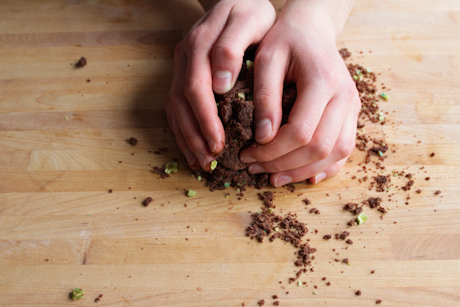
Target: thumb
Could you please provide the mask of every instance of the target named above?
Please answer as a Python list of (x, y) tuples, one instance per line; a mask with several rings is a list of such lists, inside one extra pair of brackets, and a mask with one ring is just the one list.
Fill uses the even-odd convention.
[(275, 13), (269, 14), (263, 18), (248, 18), (247, 12), (239, 12), (234, 9), (229, 17), (226, 26), (214, 45), (211, 55), (212, 79), (212, 86), (215, 93), (222, 94), (228, 92), (234, 85), (240, 72), (245, 51), (249, 46), (260, 42), (273, 24), (276, 17)]

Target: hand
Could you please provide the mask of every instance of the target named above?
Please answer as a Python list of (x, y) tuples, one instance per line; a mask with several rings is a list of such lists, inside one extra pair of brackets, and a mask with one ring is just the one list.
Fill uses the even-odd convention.
[(165, 100), (165, 108), (169, 125), (175, 135), (177, 144), (192, 168), (202, 167), (205, 171), (210, 171), (210, 162), (215, 159), (212, 154), (221, 152), (224, 148), (225, 139), (223, 126), (218, 115), (213, 90), (221, 95), (231, 89), (235, 83), (241, 69), (244, 52), (250, 45), (259, 43), (274, 23), (276, 16), (275, 10), (268, 0), (223, 0), (218, 3), (197, 22), (183, 40), (176, 47), (174, 58), (174, 74), (172, 84)]
[[(240, 154), (241, 162), (254, 163), (248, 168), (251, 173), (271, 172), (270, 183), (277, 187), (292, 182), (297, 182), (309, 179), (313, 184), (335, 175), (345, 163), (355, 146), (355, 139), (357, 119), (361, 106), (358, 92), (343, 61), (336, 48), (335, 39), (345, 21), (352, 6), (350, 1), (344, 6), (345, 1), (288, 1), (275, 24), (258, 47), (254, 64), (255, 74), (254, 96), (255, 112), (255, 140), (262, 145), (244, 149)], [(281, 100), (283, 91), (283, 85), (295, 82), (297, 89), (297, 98), (289, 117), (288, 123), (280, 127), (282, 116)], [(339, 16), (335, 14), (341, 9), (348, 12)]]

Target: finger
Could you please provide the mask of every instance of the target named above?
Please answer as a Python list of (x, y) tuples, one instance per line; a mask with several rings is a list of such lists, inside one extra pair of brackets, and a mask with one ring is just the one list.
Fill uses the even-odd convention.
[(209, 149), (212, 153), (219, 153), (224, 149), (225, 139), (223, 126), (218, 116), (214, 94), (212, 88), (212, 76), (210, 60), (210, 53), (214, 44), (223, 30), (231, 10), (227, 5), (217, 5), (214, 9), (208, 13), (204, 19), (192, 29), (184, 40), (184, 50), (187, 56), (186, 71), (181, 75), (186, 81), (184, 85), (184, 93), (187, 100), (190, 103), (193, 113), (199, 124), (200, 132), (207, 141)]
[(250, 12), (239, 9), (234, 7), (228, 19), (225, 27), (213, 47), (211, 56), (212, 78), (212, 87), (215, 92), (222, 95), (232, 89), (240, 72), (245, 51), (249, 46), (260, 42), (272, 25), (276, 17), (274, 10), (272, 10), (263, 19), (257, 18)]
[(319, 82), (314, 81), (303, 86), (298, 86), (298, 95), (293, 108), (290, 113), (288, 123), (280, 127), (279, 131), (274, 139), (270, 143), (256, 147), (249, 147), (242, 151), (240, 155), (241, 161), (245, 163), (260, 162), (265, 162), (272, 161), (286, 154), (309, 144), (312, 138), (323, 113), (325, 107), (331, 98), (331, 90)]
[(188, 148), (189, 148), (198, 160), (202, 168), (209, 171), (209, 164), (214, 158), (211, 154), (206, 141), (202, 135), (198, 123), (190, 106), (184, 95), (184, 86), (185, 82), (184, 78), (187, 62), (186, 56), (179, 46), (176, 50), (175, 58), (174, 73), (170, 94), (170, 99), (171, 111), (174, 112), (179, 128)]
[[(288, 183), (301, 181), (317, 176), (313, 181), (318, 182), (335, 174), (336, 168), (338, 166), (343, 166), (343, 164), (338, 164), (334, 167), (330, 167), (343, 159), (345, 162), (355, 147), (355, 138), (357, 117), (359, 110), (358, 103), (353, 103), (348, 112), (338, 139), (331, 154), (325, 159), (291, 170), (284, 172), (282, 172), (272, 175), (270, 179), (271, 183), (276, 187), (284, 185)], [(325, 172), (327, 169), (330, 173)]]
[[(264, 172), (271, 173), (276, 173), (293, 169), (327, 158), (331, 153), (337, 140), (345, 118), (350, 107), (350, 103), (342, 98), (335, 98), (327, 105), (320, 122), (315, 132), (313, 139), (309, 144), (276, 159), (272, 161), (263, 163), (258, 163), (251, 165), (248, 169), (250, 173), (260, 173)], [(351, 99), (357, 100), (357, 96)]]
[(286, 73), (286, 67), (288, 60), (288, 51), (284, 48), (280, 48), (273, 51), (269, 48), (263, 48), (266, 46), (262, 43), (256, 55), (254, 67), (254, 112), (255, 140), (261, 144), (265, 144), (273, 140), (281, 124), (282, 118), (282, 100), (284, 80)]
[[(178, 124), (177, 119), (174, 114), (171, 110), (169, 103), (168, 102), (165, 106), (167, 117), (168, 124), (175, 136), (176, 142), (179, 148), (185, 157), (190, 168), (194, 169), (198, 169), (200, 166), (199, 162), (195, 156), (189, 148), (185, 139), (182, 133)], [(166, 99), (168, 100), (171, 98), (167, 97)]]
[(338, 161), (327, 168), (327, 169), (320, 173), (310, 178), (309, 179), (310, 183), (315, 184), (319, 183), (320, 182), (325, 179), (335, 176), (341, 169), (345, 164), (347, 162), (348, 158), (346, 158), (339, 161)]
[[(336, 146), (339, 152), (339, 156), (345, 157), (324, 170), (323, 172), (312, 177), (308, 180), (313, 184), (316, 184), (325, 179), (335, 176), (345, 164), (356, 146), (355, 141), (357, 126), (356, 124), (358, 120), (359, 114), (361, 107), (361, 103), (358, 97), (357, 100), (351, 109), (344, 123), (345, 128), (339, 137), (339, 140), (342, 140), (342, 138), (346, 138), (348, 133), (348, 142), (340, 143)], [(351, 130), (353, 132), (350, 134), (347, 132)]]
[(341, 169), (345, 164), (347, 162), (348, 158), (346, 158), (339, 161), (338, 161), (327, 168), (327, 169), (313, 177), (309, 178), (310, 183), (315, 184), (319, 183), (320, 182), (325, 179), (335, 176)]

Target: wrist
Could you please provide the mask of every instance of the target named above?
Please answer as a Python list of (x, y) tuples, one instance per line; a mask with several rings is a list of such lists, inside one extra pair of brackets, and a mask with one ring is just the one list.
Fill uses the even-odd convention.
[(287, 0), (279, 16), (279, 19), (292, 24), (303, 27), (306, 30), (310, 32), (316, 33), (322, 36), (326, 35), (327, 36), (334, 40), (339, 36), (345, 24), (346, 20), (352, 9), (356, 0)]

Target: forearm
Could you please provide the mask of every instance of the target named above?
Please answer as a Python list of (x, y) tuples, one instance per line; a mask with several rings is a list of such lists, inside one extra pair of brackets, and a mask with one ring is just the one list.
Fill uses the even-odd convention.
[[(351, 11), (356, 1), (357, 0), (287, 0), (285, 5), (284, 5), (280, 14), (280, 18), (290, 19), (294, 22), (302, 21), (312, 27), (324, 27), (325, 22), (333, 26), (328, 29), (330, 35), (334, 36), (335, 39), (340, 34)], [(324, 33), (324, 28), (319, 29), (319, 31)]]

